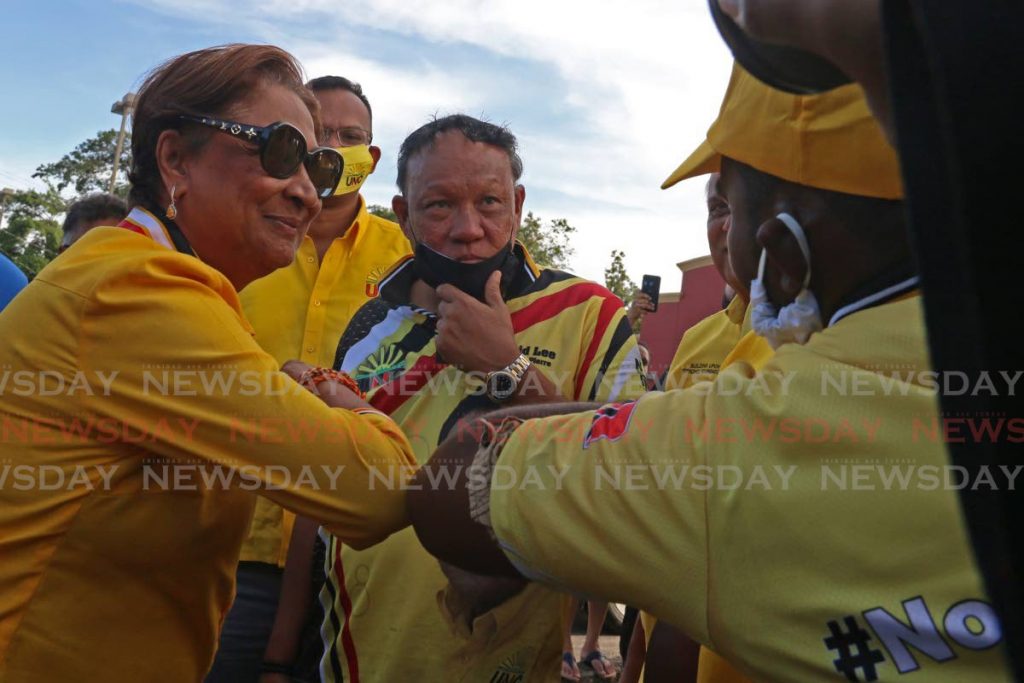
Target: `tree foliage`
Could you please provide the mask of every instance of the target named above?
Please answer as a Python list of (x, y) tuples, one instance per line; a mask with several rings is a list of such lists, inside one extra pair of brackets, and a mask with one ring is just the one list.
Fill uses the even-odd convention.
[(631, 301), (637, 289), (637, 285), (629, 276), (624, 263), (625, 252), (614, 249), (611, 253), (611, 263), (605, 270), (605, 283), (607, 288), (627, 304)]
[(576, 250), (571, 246), (571, 238), (577, 230), (565, 218), (554, 219), (545, 227), (541, 218), (529, 212), (523, 220), (518, 233), (518, 239), (525, 247), (539, 266), (561, 270), (570, 270), (570, 261)]
[[(33, 175), (46, 185), (46, 191), (18, 190), (6, 196), (2, 209), (3, 223), (0, 227), (0, 249), (30, 277), (34, 277), (57, 253), (60, 241), (60, 226), (68, 204), (82, 195), (107, 191), (113, 167), (117, 130), (103, 131), (83, 142), (56, 162), (40, 165)], [(115, 187), (115, 194), (126, 198), (128, 190), (127, 172), (131, 164), (130, 141), (126, 135), (119, 166), (119, 181)]]
[[(39, 166), (33, 176), (41, 179), (49, 186), (62, 193), (68, 188), (72, 188), (75, 195), (82, 195), (94, 192), (108, 192), (116, 146), (117, 130), (99, 131), (96, 136), (81, 143), (73, 150), (56, 162)], [(128, 188), (127, 173), (131, 166), (130, 141), (126, 135), (119, 165), (119, 182), (115, 185), (114, 193), (122, 197), (127, 197)]]
[(32, 190), (14, 192), (7, 197), (3, 213), (6, 224), (0, 232), (0, 250), (32, 279), (57, 253), (60, 242), (60, 224), (55, 217), (64, 211), (65, 201), (53, 188), (43, 192)]
[(367, 207), (368, 213), (396, 223), (398, 222), (398, 218), (394, 211), (390, 208), (382, 205), (372, 204)]

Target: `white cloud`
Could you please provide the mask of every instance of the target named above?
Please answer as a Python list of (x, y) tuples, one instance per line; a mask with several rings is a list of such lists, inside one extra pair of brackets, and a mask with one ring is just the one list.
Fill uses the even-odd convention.
[[(201, 22), (248, 26), (251, 31), (296, 53), (311, 74), (342, 73), (360, 80), (371, 95), (375, 110), (375, 136), (386, 152), (380, 176), (366, 187), (370, 202), (389, 203), (395, 151), (404, 135), (436, 113), (462, 111), (508, 122), (522, 141), (529, 209), (546, 218), (565, 217), (581, 229), (575, 265), (580, 274), (599, 279), (612, 248), (624, 249), (633, 279), (646, 272), (662, 275), (668, 292), (680, 278), (674, 263), (707, 252), (701, 181), (689, 181), (663, 193), (659, 184), (700, 141), (717, 112), (731, 62), (700, 0), (632, 0), (628, 3), (576, 0), (258, 0), (242, 5), (226, 0), (150, 0), (145, 6)], [(419, 45), (414, 58), (388, 55), (387, 41), (366, 40), (364, 35), (389, 37), (391, 46)], [(474, 50), (493, 59), (476, 61), (465, 57)]]
[(471, 110), (485, 106), (485, 101), (455, 75), (446, 73), (431, 65), (400, 69), (390, 68), (372, 60), (350, 55), (339, 58), (336, 48), (317, 46), (302, 46), (303, 63), (308, 75), (315, 76), (328, 74), (349, 75), (361, 83), (365, 90), (371, 95), (374, 112), (374, 132), (377, 139), (401, 139), (424, 122), (440, 108), (454, 111)]

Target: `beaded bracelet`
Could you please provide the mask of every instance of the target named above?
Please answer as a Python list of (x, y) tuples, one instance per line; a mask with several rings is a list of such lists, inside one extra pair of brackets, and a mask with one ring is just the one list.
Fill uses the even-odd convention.
[(491, 520), (490, 505), (491, 482), (494, 470), (502, 449), (517, 428), (523, 423), (522, 419), (515, 417), (506, 417), (497, 426), (485, 419), (480, 420), (485, 430), (481, 437), (477, 450), (469, 467), (467, 488), (470, 518), (485, 527), (492, 540), (497, 541)]
[(328, 380), (337, 382), (349, 389), (361, 399), (365, 401), (365, 395), (360, 388), (357, 382), (350, 376), (346, 373), (329, 368), (317, 367), (313, 367), (303, 372), (299, 379), (300, 384), (309, 388), (313, 388)]

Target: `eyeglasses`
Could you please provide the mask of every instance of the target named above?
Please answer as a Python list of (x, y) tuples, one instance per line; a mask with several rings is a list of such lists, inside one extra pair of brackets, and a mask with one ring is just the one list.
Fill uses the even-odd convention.
[(347, 126), (349, 127), (331, 128), (327, 127), (323, 128), (323, 133), (320, 139), (320, 143), (324, 145), (329, 145), (332, 139), (336, 137), (339, 142), (339, 146), (345, 147), (361, 145), (369, 145), (372, 140), (372, 134), (364, 129), (356, 126)]
[(326, 147), (317, 147), (307, 154), (305, 138), (297, 128), (288, 123), (278, 122), (266, 127), (261, 127), (213, 118), (181, 115), (182, 120), (209, 126), (238, 138), (258, 145), (261, 165), (269, 176), (280, 179), (289, 178), (297, 172), (300, 165), (304, 165), (319, 197), (324, 198), (332, 195), (342, 175), (344, 163), (342, 157), (336, 150)]

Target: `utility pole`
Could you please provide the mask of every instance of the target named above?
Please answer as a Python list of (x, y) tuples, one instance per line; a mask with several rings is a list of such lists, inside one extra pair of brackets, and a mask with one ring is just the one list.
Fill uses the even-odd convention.
[(108, 192), (113, 193), (116, 183), (120, 158), (123, 146), (128, 117), (132, 114), (135, 96), (135, 93), (127, 92), (122, 99), (114, 103), (111, 108), (111, 113), (118, 114), (122, 116), (120, 128), (117, 139), (112, 173)]

